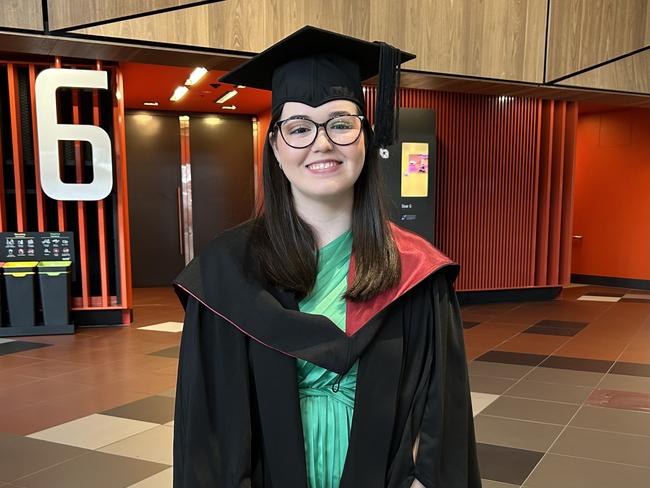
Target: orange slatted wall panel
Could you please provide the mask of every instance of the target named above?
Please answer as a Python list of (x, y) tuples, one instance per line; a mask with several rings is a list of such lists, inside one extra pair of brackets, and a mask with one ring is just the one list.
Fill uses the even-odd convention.
[[(70, 65), (57, 58), (51, 64), (40, 62), (0, 61), (0, 164), (0, 231), (17, 232), (74, 231), (76, 256), (75, 262), (76, 274), (73, 284), (72, 309), (76, 311), (111, 310), (121, 313), (122, 323), (130, 323), (131, 295), (130, 258), (126, 185), (126, 163), (124, 151), (124, 110), (122, 98), (121, 74), (117, 66), (102, 66), (101, 62)], [(109, 72), (109, 91), (60, 89), (57, 98), (59, 123), (88, 124), (102, 126), (110, 133), (114, 148), (114, 190), (105, 200), (97, 202), (65, 202), (52, 200), (43, 193), (40, 184), (34, 89), (36, 77), (42, 69), (51, 68), (103, 69)], [(59, 144), (63, 178), (66, 182), (86, 183), (90, 181), (89, 158), (84, 145), (78, 141)]]
[[(456, 284), (457, 289), (462, 291), (554, 286), (569, 282), (570, 268), (572, 195), (577, 117), (577, 103), (544, 100), (402, 89), (400, 95), (400, 107), (434, 109), (437, 115), (436, 184), (436, 214), (435, 245), (461, 265), (462, 269)], [(373, 87), (366, 87), (367, 113), (373, 117), (377, 90)]]

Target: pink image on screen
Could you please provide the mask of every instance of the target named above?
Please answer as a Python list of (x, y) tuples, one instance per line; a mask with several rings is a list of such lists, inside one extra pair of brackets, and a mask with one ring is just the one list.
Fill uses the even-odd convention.
[(428, 173), (428, 154), (410, 154), (408, 158), (409, 163), (408, 166), (408, 173)]

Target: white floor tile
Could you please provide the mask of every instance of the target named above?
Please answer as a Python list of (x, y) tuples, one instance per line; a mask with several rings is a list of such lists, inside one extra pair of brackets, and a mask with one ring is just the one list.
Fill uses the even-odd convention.
[(621, 297), (602, 296), (588, 295), (584, 295), (580, 297), (576, 300), (589, 301), (611, 302), (619, 302)]
[(173, 478), (173, 468), (170, 468), (160, 472), (153, 476), (148, 478), (128, 487), (129, 488), (172, 488)]
[(89, 449), (97, 449), (150, 429), (155, 428), (158, 424), (100, 414), (95, 414), (37, 432), (27, 436), (32, 438)]
[(472, 407), (473, 411), (473, 415), (475, 416), (497, 399), (500, 395), (489, 394), (483, 393), (471, 392)]
[(163, 323), (155, 324), (147, 326), (141, 327), (137, 330), (147, 330), (169, 332), (181, 332), (183, 329), (183, 322), (165, 322)]
[(132, 436), (128, 438), (99, 449), (102, 452), (134, 458), (170, 465), (173, 463), (172, 457), (173, 439), (173, 428), (163, 425)]

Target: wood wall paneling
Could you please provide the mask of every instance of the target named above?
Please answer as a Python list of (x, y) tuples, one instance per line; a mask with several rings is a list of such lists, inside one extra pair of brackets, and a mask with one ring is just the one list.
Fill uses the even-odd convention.
[(43, 31), (42, 0), (3, 0), (0, 9), (0, 27), (24, 29)]
[(551, 81), (571, 74), (644, 47), (650, 45), (650, 2), (646, 0), (549, 0), (551, 4), (549, 22), (549, 33), (547, 49), (547, 67), (546, 80)]
[(48, 0), (48, 16), (50, 30), (60, 30), (73, 28), (79, 26), (101, 22), (105, 22), (134, 15), (154, 13), (159, 10), (174, 8), (182, 8), (205, 2), (205, 0), (114, 0), (110, 1), (100, 0)]
[(486, 2), (471, 0), (404, 0), (400, 2), (389, 0), (332, 0), (324, 3), (307, 0), (260, 0), (256, 2), (229, 0), (229, 1), (199, 6), (77, 30), (74, 33), (250, 52), (258, 52), (304, 25), (309, 24), (369, 40), (384, 40), (418, 55), (417, 59), (406, 64), (405, 68), (441, 73), (449, 73), (507, 80), (542, 82), (547, 0), (493, 0)]
[(561, 81), (560, 85), (566, 85), (580, 87), (620, 91), (650, 95), (650, 49), (613, 62)]

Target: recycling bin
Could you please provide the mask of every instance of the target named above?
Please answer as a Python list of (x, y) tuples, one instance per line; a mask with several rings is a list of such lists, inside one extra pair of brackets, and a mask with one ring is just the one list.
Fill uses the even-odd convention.
[(9, 319), (9, 325), (12, 327), (32, 327), (36, 325), (35, 316), (35, 298), (34, 279), (35, 269), (38, 263), (34, 261), (26, 262), (5, 262), (2, 266), (7, 299), (7, 304)]
[(42, 261), (37, 264), (38, 278), (39, 280), (44, 326), (58, 326), (70, 324), (70, 277), (71, 261)]

